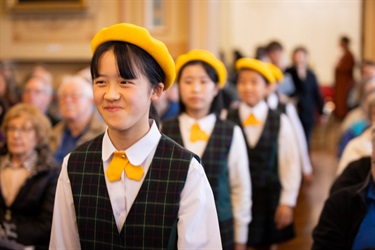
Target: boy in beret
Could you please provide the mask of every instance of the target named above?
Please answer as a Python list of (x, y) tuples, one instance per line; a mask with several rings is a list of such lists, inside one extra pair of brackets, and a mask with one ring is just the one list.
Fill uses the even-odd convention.
[(246, 139), (249, 158), (252, 183), (252, 196), (253, 200), (252, 219), (249, 228), (247, 246), (257, 249), (270, 249), (272, 245), (294, 238), (293, 219), (293, 209), (296, 204), (301, 178), (295, 139), (291, 125), (287, 117), (278, 111), (269, 109), (265, 100), (269, 85), (275, 83), (275, 79), (266, 63), (250, 58), (241, 58), (236, 63), (237, 76), (235, 82), (241, 102), (238, 109), (232, 110), (228, 113), (228, 118), (241, 126)]
[(98, 111), (107, 125), (106, 132), (73, 150), (64, 160), (57, 187), (51, 236), (50, 249), (217, 249), (221, 249), (221, 243), (217, 216), (213, 194), (199, 158), (158, 131), (157, 115), (152, 102), (159, 98), (163, 90), (167, 89), (173, 84), (175, 76), (175, 67), (174, 62), (164, 43), (152, 37), (146, 29), (131, 24), (121, 23), (100, 30), (92, 40), (92, 48), (93, 56), (91, 64), (94, 99)]

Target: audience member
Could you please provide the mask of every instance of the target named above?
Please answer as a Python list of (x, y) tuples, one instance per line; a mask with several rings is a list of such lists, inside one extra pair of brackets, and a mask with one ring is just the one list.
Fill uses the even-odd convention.
[(334, 112), (337, 118), (343, 119), (346, 115), (348, 111), (348, 103), (347, 105), (349, 93), (354, 84), (353, 72), (355, 64), (355, 60), (353, 55), (349, 47), (350, 43), (350, 39), (346, 36), (342, 36), (339, 41), (339, 45), (342, 50), (342, 55), (336, 65), (335, 70), (334, 95), (335, 108)]
[(53, 126), (57, 124), (60, 119), (56, 115), (51, 113), (49, 109), (51, 103), (53, 99), (53, 89), (52, 82), (47, 78), (37, 74), (31, 73), (26, 79), (23, 87), (22, 100), (23, 103), (31, 104), (48, 117), (52, 125)]
[(243, 58), (237, 61), (236, 66), (238, 73), (236, 81), (236, 85), (241, 102), (238, 109), (230, 110), (227, 119), (233, 121), (242, 128), (246, 140), (250, 166), (250, 171), (252, 182), (252, 198), (253, 202), (252, 219), (250, 223), (247, 246), (258, 249), (270, 249), (272, 245), (294, 238), (293, 209), (296, 205), (301, 179), (298, 151), (292, 126), (286, 115), (274, 110), (269, 109), (265, 101), (268, 85), (275, 84), (275, 79), (267, 64), (255, 59)]
[(371, 142), (370, 134), (369, 130), (372, 124), (375, 124), (375, 92), (368, 96), (367, 99), (366, 111), (367, 115), (366, 119), (353, 124), (343, 136), (341, 139), (338, 150), (338, 154), (339, 162), (338, 169), (337, 173), (340, 174), (347, 164), (349, 162), (354, 158), (355, 159), (364, 154), (369, 154), (369, 148), (365, 146)]
[(53, 128), (51, 139), (51, 147), (55, 156), (55, 160), (61, 165), (63, 158), (77, 146), (87, 141), (92, 139), (105, 131), (106, 126), (98, 117), (95, 111), (93, 97), (93, 92), (91, 83), (87, 82), (82, 76), (66, 76), (63, 80), (58, 89), (57, 93), (59, 109), (63, 119)]
[(177, 85), (172, 85), (168, 90), (163, 92), (159, 99), (158, 99), (154, 102), (155, 106), (156, 109), (160, 117), (161, 121), (165, 121), (166, 120), (171, 119), (177, 116), (179, 112), (179, 95)]
[(48, 145), (48, 141), (51, 130), (51, 125), (47, 118), (34, 107), (26, 104), (18, 104), (9, 109), (6, 114), (1, 128), (5, 136), (5, 140), (0, 149), (0, 238), (3, 241), (14, 241), (24, 246), (35, 247), (32, 249), (47, 249), (49, 242), (49, 237), (51, 229), (53, 207), (56, 185), (59, 172), (59, 167), (54, 161)]
[(295, 99), (299, 117), (301, 121), (305, 134), (308, 147), (310, 147), (310, 140), (315, 124), (316, 114), (322, 114), (323, 112), (324, 102), (320, 92), (319, 85), (316, 77), (314, 73), (308, 66), (308, 53), (305, 47), (298, 47), (294, 49), (292, 57), (293, 65), (285, 71), (290, 74), (293, 80), (295, 90), (290, 96)]
[(246, 249), (248, 233), (248, 225), (251, 219), (251, 183), (246, 145), (241, 129), (230, 121), (224, 121), (219, 118), (222, 108), (220, 92), (226, 82), (226, 69), (223, 63), (209, 51), (195, 49), (179, 56), (176, 61), (177, 82), (180, 98), (180, 115), (174, 119), (163, 122), (162, 132), (189, 150), (201, 157), (204, 169), (213, 191), (218, 215), (221, 239), (223, 249)]
[[(367, 158), (363, 158), (355, 162), (346, 169), (338, 179), (340, 182), (334, 189), (328, 198), (325, 203), (317, 225), (313, 232), (313, 250), (340, 249), (375, 249), (375, 229), (374, 225), (375, 209), (375, 126), (372, 129), (372, 152), (371, 159)], [(364, 174), (367, 177), (363, 178)]]

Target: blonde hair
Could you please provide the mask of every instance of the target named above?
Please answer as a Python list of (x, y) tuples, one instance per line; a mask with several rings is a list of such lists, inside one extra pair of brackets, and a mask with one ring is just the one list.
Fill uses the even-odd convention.
[(2, 133), (3, 131), (4, 135), (10, 122), (10, 121), (21, 116), (26, 116), (29, 121), (31, 122), (34, 129), (36, 133), (37, 141), (37, 148), (40, 148), (46, 145), (48, 145), (51, 131), (51, 124), (48, 118), (36, 108), (28, 104), (21, 103), (16, 105), (15, 105), (7, 111), (4, 117), (1, 127)]

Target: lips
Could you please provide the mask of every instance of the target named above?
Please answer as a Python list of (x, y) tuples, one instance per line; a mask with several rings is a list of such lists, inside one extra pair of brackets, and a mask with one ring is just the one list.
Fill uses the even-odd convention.
[(109, 112), (116, 112), (122, 110), (122, 107), (120, 106), (115, 106), (111, 105), (109, 106), (104, 106), (103, 109)]

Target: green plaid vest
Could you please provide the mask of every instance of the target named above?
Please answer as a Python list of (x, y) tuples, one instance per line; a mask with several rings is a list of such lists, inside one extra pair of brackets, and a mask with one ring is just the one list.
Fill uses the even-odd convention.
[(261, 135), (258, 142), (254, 148), (250, 147), (246, 137), (242, 123), (240, 119), (238, 109), (233, 109), (228, 112), (227, 119), (232, 121), (241, 126), (247, 145), (250, 166), (250, 171), (252, 182), (253, 187), (263, 187), (267, 186), (271, 184), (279, 185), (278, 174), (278, 167), (277, 158), (278, 150), (277, 150), (279, 130), (280, 128), (280, 113), (281, 112), (269, 109), (265, 124)]
[[(233, 249), (234, 240), (233, 217), (230, 195), (230, 187), (228, 173), (228, 156), (232, 141), (234, 128), (234, 124), (229, 121), (224, 121), (217, 119), (215, 126), (207, 144), (206, 148), (202, 156), (202, 161), (204, 169), (214, 194), (216, 208), (217, 210), (223, 249)], [(180, 144), (183, 145), (178, 119), (174, 117), (174, 119), (163, 122), (162, 131), (171, 138)]]
[(279, 101), (278, 102), (278, 106), (277, 104), (276, 110), (277, 110), (282, 113), (285, 114), (286, 114), (286, 104)]
[(81, 245), (82, 249), (177, 249), (177, 220), (179, 207), (180, 195), (185, 183), (189, 167), (193, 154), (163, 135), (159, 143), (152, 162), (143, 183), (126, 219), (123, 230), (119, 233), (116, 225), (104, 176), (101, 150), (103, 134), (78, 147), (71, 153), (68, 164), (68, 173), (71, 184)]

